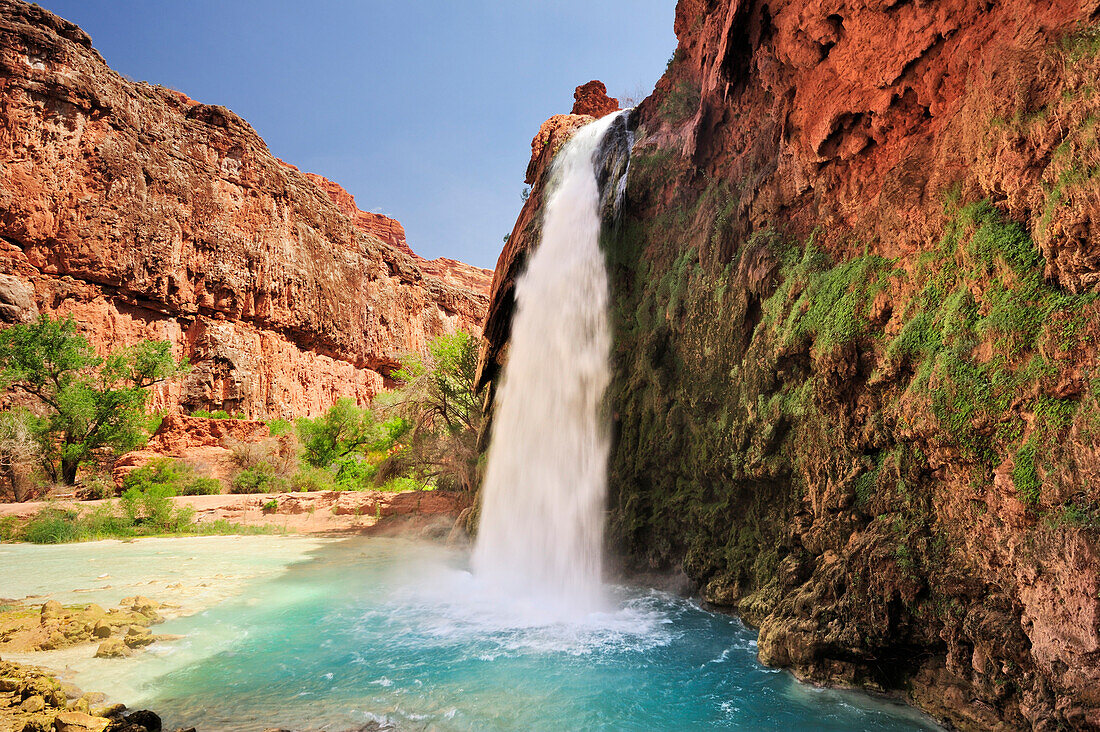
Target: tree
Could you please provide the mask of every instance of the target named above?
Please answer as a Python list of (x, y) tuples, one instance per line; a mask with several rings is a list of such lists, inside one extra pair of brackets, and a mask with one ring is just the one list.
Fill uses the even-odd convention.
[(464, 331), (439, 337), (430, 343), (427, 357), (409, 356), (392, 376), (404, 385), (379, 401), (384, 412), (395, 412), (409, 423), (409, 433), (403, 440), (406, 446), (380, 466), (374, 480), (383, 482), (394, 475), (412, 475), (426, 483), (433, 480), (442, 488), (472, 490), (476, 483), (478, 461), (477, 438), (482, 419), (482, 404), (476, 388), (477, 340)]
[(479, 427), (481, 417), (481, 403), (476, 388), (476, 376), (478, 357), (476, 338), (467, 333), (460, 331), (454, 334), (436, 337), (429, 345), (427, 359), (416, 355), (407, 357), (392, 377), (404, 384), (396, 393), (391, 405), (411, 421), (415, 429), (434, 431), (444, 429), (451, 434)]
[(108, 447), (119, 453), (134, 448), (144, 435), (145, 407), (150, 387), (175, 376), (187, 367), (186, 361), (176, 363), (168, 341), (143, 341), (135, 345), (118, 349), (105, 358), (98, 357), (87, 340), (78, 333), (73, 319), (56, 320), (44, 315), (29, 325), (19, 324), (0, 332), (0, 377), (5, 387), (29, 395), (42, 411), (34, 428), (42, 453), (41, 462), (51, 480), (71, 485), (75, 483), (80, 465), (99, 449)]
[(345, 397), (338, 399), (321, 417), (314, 419), (302, 418), (297, 421), (298, 432), (302, 445), (303, 456), (312, 466), (325, 468), (345, 457), (385, 447), (392, 443), (394, 425), (379, 423), (371, 410), (358, 407), (353, 399)]

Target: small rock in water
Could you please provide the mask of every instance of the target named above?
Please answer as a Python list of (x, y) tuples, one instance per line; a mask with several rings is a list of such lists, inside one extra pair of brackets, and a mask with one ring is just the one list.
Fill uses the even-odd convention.
[(67, 699), (78, 699), (83, 695), (83, 691), (78, 687), (71, 683), (67, 682), (61, 682), (61, 690)]
[(154, 712), (147, 710), (138, 710), (129, 714), (124, 717), (124, 723), (131, 725), (137, 725), (151, 732), (160, 732), (162, 728), (162, 722), (159, 716)]

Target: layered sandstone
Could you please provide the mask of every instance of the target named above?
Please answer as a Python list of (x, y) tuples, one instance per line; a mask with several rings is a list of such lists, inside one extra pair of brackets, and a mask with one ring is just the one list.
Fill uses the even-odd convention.
[(386, 385), (386, 376), (404, 354), (423, 350), (432, 337), (460, 329), (479, 333), (487, 301), (487, 273), (449, 260), (424, 261), (409, 250), (399, 222), (358, 211), (353, 199), (333, 184), (280, 163), (248, 124), (225, 107), (198, 103), (173, 90), (126, 80), (108, 67), (79, 28), (38, 7), (13, 0), (0, 1), (0, 316), (10, 323), (44, 314), (73, 315), (98, 350), (105, 351), (141, 338), (167, 338), (194, 365), (187, 378), (156, 393), (154, 407), (166, 410), (224, 409), (258, 418), (314, 414), (345, 394), (365, 403)]
[[(1098, 367), (1100, 256), (1096, 228), (1100, 206), (1095, 125), (1100, 64), (1099, 2), (775, 2), (680, 0), (675, 18), (679, 47), (664, 78), (631, 119), (637, 133), (623, 218), (605, 229), (615, 341), (610, 397), (615, 439), (610, 462), (610, 540), (634, 570), (683, 569), (705, 599), (760, 625), (760, 658), (811, 681), (892, 690), (961, 729), (1100, 729), (1100, 463), (1095, 446), (1100, 410)], [(569, 129), (546, 154), (536, 145), (528, 178), (536, 186), (498, 265), (483, 344), (482, 377), (491, 379), (506, 356), (513, 281), (538, 239), (537, 224), (549, 160)]]

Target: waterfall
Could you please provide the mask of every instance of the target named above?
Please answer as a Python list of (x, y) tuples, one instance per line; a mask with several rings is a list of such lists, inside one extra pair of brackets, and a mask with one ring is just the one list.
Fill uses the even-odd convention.
[[(602, 399), (610, 378), (607, 274), (599, 240), (602, 205), (596, 167), (603, 165), (601, 148), (615, 122), (626, 118), (619, 112), (581, 128), (555, 156), (540, 242), (516, 286), (516, 301), (507, 361), (497, 393), (477, 546), (473, 558), (474, 573), (497, 588), (538, 602), (541, 608), (569, 617), (597, 610), (602, 604), (601, 570), (609, 432)], [(628, 135), (621, 120), (617, 129)]]

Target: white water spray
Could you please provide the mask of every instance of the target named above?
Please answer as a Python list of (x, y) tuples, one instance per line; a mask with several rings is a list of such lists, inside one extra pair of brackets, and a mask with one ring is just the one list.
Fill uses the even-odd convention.
[(602, 607), (601, 567), (609, 435), (602, 400), (610, 377), (609, 357), (608, 286), (603, 254), (599, 247), (600, 193), (593, 165), (603, 139), (618, 115), (610, 115), (579, 130), (556, 156), (540, 242), (516, 286), (516, 302), (507, 361), (498, 391), (477, 545), (473, 560), (475, 574), (499, 589), (526, 597), (560, 617), (576, 617)]

